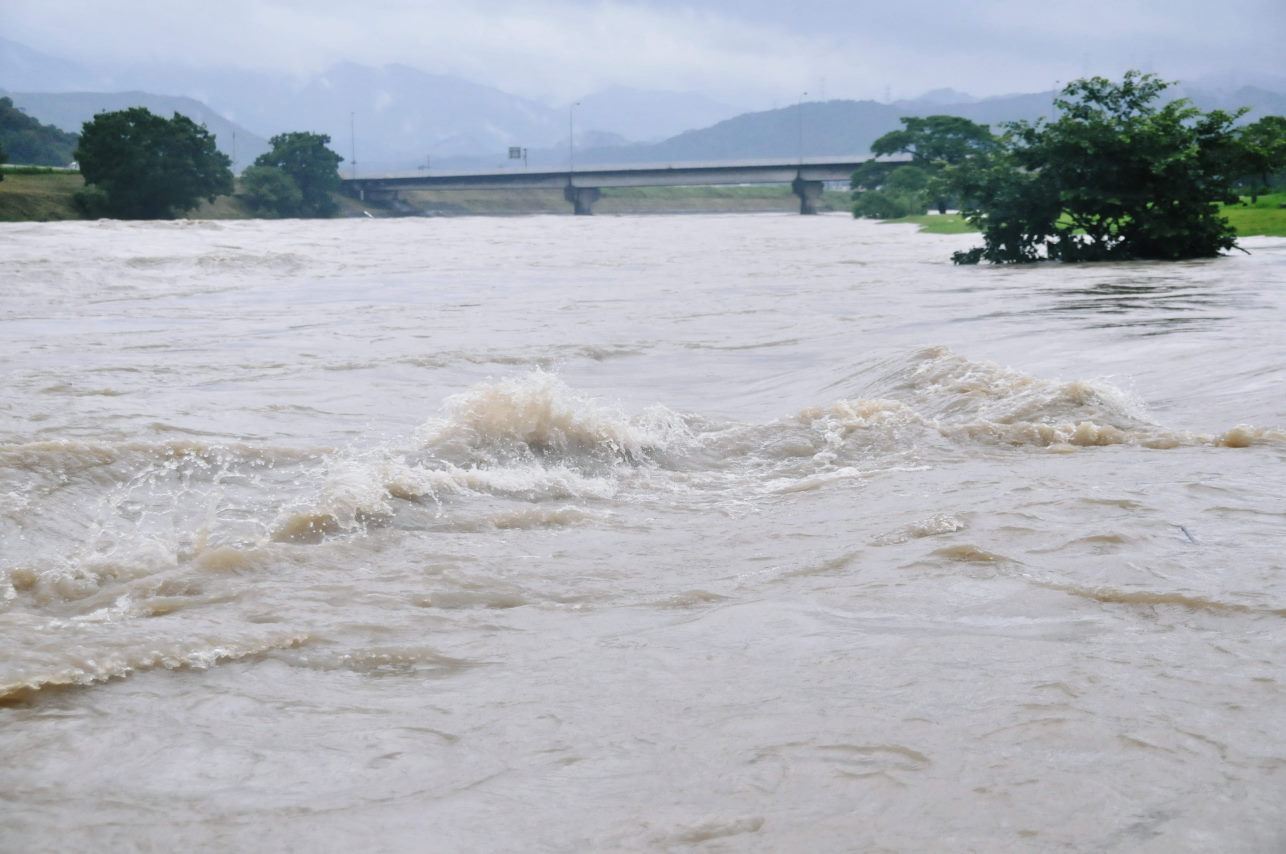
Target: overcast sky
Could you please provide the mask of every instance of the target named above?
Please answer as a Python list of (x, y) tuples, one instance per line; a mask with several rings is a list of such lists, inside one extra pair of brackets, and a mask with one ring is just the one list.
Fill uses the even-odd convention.
[(979, 96), (1045, 90), (1087, 73), (1117, 76), (1128, 67), (1154, 71), (1169, 79), (1191, 80), (1211, 74), (1286, 75), (1286, 0), (1083, 0), (1061, 3), (1020, 0), (796, 0), (785, 2), (754, 0), (453, 0), (0, 0), (0, 34), (38, 50), (93, 66), (151, 60), (206, 66), (236, 66), (310, 73), (343, 59), (376, 66), (397, 61), (434, 73), (449, 73), (556, 104), (611, 85), (693, 91), (754, 106), (791, 103), (807, 91), (808, 99), (912, 97), (932, 88), (951, 87)]

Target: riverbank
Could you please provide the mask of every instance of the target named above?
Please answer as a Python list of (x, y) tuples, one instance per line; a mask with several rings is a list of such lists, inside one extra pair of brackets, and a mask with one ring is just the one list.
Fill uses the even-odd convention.
[[(607, 188), (593, 209), (598, 215), (639, 214), (797, 212), (799, 203), (787, 185), (754, 185), (750, 186), (714, 186)], [(455, 191), (445, 190), (408, 191), (394, 204), (363, 203), (338, 193), (334, 197), (340, 209), (338, 216), (435, 216), (571, 214), (570, 207), (559, 189)], [(0, 182), (0, 221), (53, 221), (82, 219), (72, 200), (73, 194), (84, 186), (81, 174), (58, 170), (36, 170), (12, 166), (4, 168), (4, 180)], [(1224, 206), (1223, 211), (1240, 235), (1286, 236), (1286, 192), (1262, 196), (1253, 204)], [(257, 218), (241, 198), (233, 194), (202, 203), (188, 215), (192, 219), (233, 220)], [(929, 214), (882, 221), (888, 224), (917, 224), (923, 233), (956, 234), (976, 231), (957, 214)], [(826, 191), (819, 209), (823, 212), (848, 211), (850, 204), (848, 191)]]
[[(758, 186), (607, 188), (594, 207), (595, 214), (669, 213), (796, 212), (800, 203), (788, 186), (762, 185)], [(396, 203), (361, 202), (340, 194), (333, 196), (340, 209), (338, 216), (433, 216), (571, 214), (571, 207), (558, 189), (456, 191), (442, 190), (404, 192)], [(74, 193), (85, 185), (79, 173), (26, 170), (20, 168), (15, 171), (5, 170), (5, 180), (0, 182), (0, 221), (53, 221), (82, 219), (72, 200)], [(235, 194), (202, 203), (188, 215), (193, 219), (233, 220), (257, 218), (254, 212)], [(848, 191), (824, 192), (819, 209), (824, 212), (846, 211), (850, 204)]]
[[(1241, 204), (1222, 206), (1221, 212), (1229, 221), (1240, 236), (1286, 236), (1286, 192), (1265, 194), (1252, 203), (1248, 197), (1243, 197)], [(880, 221), (884, 224), (917, 224), (921, 232), (935, 234), (957, 234), (977, 231), (957, 213), (944, 214), (927, 214)]]
[[(698, 186), (605, 188), (593, 207), (595, 215), (766, 212), (798, 212), (799, 200), (787, 185), (750, 185), (746, 186)], [(421, 190), (401, 191), (399, 201), (387, 206), (368, 205), (373, 215), (425, 215), (429, 216), (571, 214), (571, 208), (561, 189), (499, 190)], [(848, 191), (826, 191), (820, 200), (819, 212), (848, 211), (851, 204)]]

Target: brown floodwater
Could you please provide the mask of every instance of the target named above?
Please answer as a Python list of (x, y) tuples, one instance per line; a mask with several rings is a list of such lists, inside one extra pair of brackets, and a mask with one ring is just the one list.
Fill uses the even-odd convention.
[(1249, 238), (1249, 254), (1187, 263), (954, 268), (946, 259), (975, 240), (831, 216), (728, 215), (0, 225), (0, 850), (597, 851), (1278, 851), (1286, 849), (1286, 239)]

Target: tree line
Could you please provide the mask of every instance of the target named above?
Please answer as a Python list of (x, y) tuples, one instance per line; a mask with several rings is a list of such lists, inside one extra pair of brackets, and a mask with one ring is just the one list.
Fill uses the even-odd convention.
[(1255, 199), (1286, 166), (1286, 118), (1272, 115), (1239, 127), (1236, 123), (1247, 110), (1200, 112), (1184, 99), (1156, 103), (1170, 82), (1132, 70), (1119, 83), (1096, 77), (1071, 82), (1053, 102), (1059, 113), (1053, 120), (1006, 122), (999, 133), (955, 115), (902, 118), (903, 128), (880, 137), (872, 146), (873, 155), (909, 154), (910, 163), (871, 160), (852, 175), (855, 217), (894, 218), (957, 206), (966, 221), (982, 232), (983, 246), (953, 254), (955, 263), (1027, 263), (1042, 260), (1172, 260), (1215, 256), (1235, 247), (1235, 232), (1219, 211), (1219, 203), (1235, 203), (1240, 189)]
[(28, 115), (15, 105), (9, 96), (0, 97), (0, 164), (10, 159), (19, 164), (50, 164), (67, 165), (73, 158), (73, 152), (78, 140), (77, 134), (66, 132), (52, 125), (46, 125)]
[[(164, 219), (179, 216), (207, 201), (235, 192), (230, 158), (217, 149), (214, 135), (177, 111), (169, 120), (139, 106), (123, 110), (99, 113), (83, 125), (74, 155), (86, 185), (73, 196), (76, 206), (85, 216), (130, 219)], [(343, 159), (327, 147), (331, 139), (325, 134), (294, 132), (273, 136), (270, 149), (243, 172), (241, 197), (255, 213), (273, 217), (328, 217), (338, 209), (330, 194), (340, 189), (338, 165)]]

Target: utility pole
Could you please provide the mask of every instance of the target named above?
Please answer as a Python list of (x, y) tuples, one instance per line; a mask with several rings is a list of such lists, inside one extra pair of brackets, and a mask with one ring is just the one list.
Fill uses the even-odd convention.
[(803, 119), (803, 110), (802, 106), (804, 98), (807, 98), (808, 92), (801, 93), (797, 107), (798, 129), (798, 155), (799, 165), (802, 165), (804, 146)]
[(569, 174), (574, 172), (574, 109), (582, 102), (575, 102), (569, 108)]
[(355, 150), (355, 112), (350, 112), (350, 148), (351, 170), (351, 178), (357, 179), (357, 162)]

